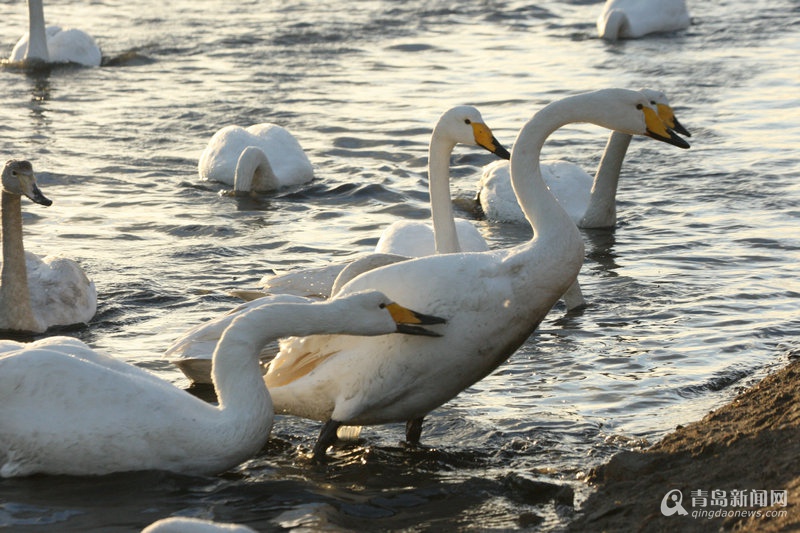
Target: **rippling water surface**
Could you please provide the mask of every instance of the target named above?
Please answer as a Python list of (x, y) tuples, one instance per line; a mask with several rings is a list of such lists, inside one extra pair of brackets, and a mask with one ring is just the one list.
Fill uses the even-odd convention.
[[(794, 0), (690, 2), (694, 25), (685, 32), (610, 45), (595, 38), (594, 23), (601, 1), (337, 2), (70, 2), (55, 0), (45, 6), (48, 23), (81, 27), (99, 40), (107, 63), (98, 69), (57, 67), (46, 73), (0, 69), (0, 156), (31, 159), (52, 208), (24, 203), (27, 250), (38, 253), (57, 252), (78, 260), (97, 284), (100, 309), (90, 325), (64, 332), (184, 387), (189, 383), (159, 355), (180, 332), (235, 305), (226, 289), (253, 286), (268, 272), (323, 264), (371, 250), (382, 228), (398, 218), (428, 218), (426, 165), (429, 130), (445, 107), (462, 102), (477, 105), (501, 142), (510, 146), (520, 125), (545, 103), (569, 94), (609, 86), (662, 88), (693, 135), (688, 152), (640, 138), (631, 143), (618, 196), (619, 222), (615, 231), (584, 231), (588, 254), (580, 278), (589, 308), (566, 316), (560, 303), (526, 344), (494, 373), (430, 415), (422, 438), (430, 449), (404, 450), (400, 425), (364, 429), (360, 442), (337, 449), (328, 467), (310, 467), (298, 459), (315, 441), (318, 424), (279, 416), (268, 445), (257, 457), (219, 477), (186, 477), (154, 472), (90, 478), (39, 477), (0, 481), (0, 523), (22, 531), (134, 531), (171, 513), (245, 523), (262, 531), (327, 526), (347, 529), (558, 528), (572, 517), (571, 499), (540, 493), (534, 480), (572, 487), (578, 505), (588, 493), (580, 475), (623, 448), (654, 441), (677, 424), (695, 420), (798, 352), (800, 125), (797, 55), (800, 50), (800, 7)], [(223, 186), (198, 181), (196, 162), (207, 140), (220, 126), (277, 121), (295, 133), (316, 167), (317, 179), (303, 187), (251, 198), (222, 195)], [(459, 216), (471, 219), (495, 247), (511, 246), (531, 236), (527, 226), (486, 223), (470, 207), (480, 170), (493, 157), (474, 149), (456, 148), (452, 171)], [(555, 134), (543, 153), (595, 168), (608, 133), (595, 127), (572, 125)], [(24, 2), (0, 0), (0, 34), (5, 56), (28, 24)]]

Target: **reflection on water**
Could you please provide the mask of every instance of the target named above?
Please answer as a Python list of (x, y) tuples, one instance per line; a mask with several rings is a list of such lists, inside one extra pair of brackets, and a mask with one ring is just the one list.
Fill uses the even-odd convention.
[[(99, 287), (99, 313), (88, 327), (60, 330), (186, 388), (188, 382), (159, 355), (184, 329), (232, 308), (231, 288), (254, 287), (266, 273), (350, 258), (374, 248), (381, 229), (398, 218), (428, 218), (426, 167), (429, 130), (443, 109), (458, 103), (477, 105), (499, 140), (509, 148), (521, 123), (543, 104), (564, 95), (605, 86), (654, 87), (667, 92), (680, 119), (693, 132), (691, 150), (679, 151), (634, 138), (623, 166), (615, 231), (583, 231), (588, 255), (579, 278), (589, 307), (567, 315), (559, 303), (529, 341), (494, 373), (427, 417), (421, 450), (402, 448), (403, 425), (363, 429), (359, 439), (336, 450), (328, 467), (312, 467), (304, 460), (319, 431), (319, 423), (278, 416), (271, 440), (258, 456), (222, 476), (197, 478), (151, 472), (91, 478), (36, 478), (0, 481), (0, 523), (24, 531), (134, 531), (163, 516), (181, 514), (244, 523), (263, 531), (302, 526), (358, 529), (553, 528), (569, 519), (568, 488), (578, 504), (587, 492), (579, 475), (622, 448), (646, 445), (676, 425), (697, 418), (797, 352), (800, 245), (797, 239), (798, 163), (792, 144), (798, 133), (795, 62), (798, 14), (791, 1), (691, 5), (694, 23), (687, 32), (613, 44), (594, 39), (594, 20), (601, 3), (548, 1), (534, 7), (518, 2), (378, 2), (353, 4), (275, 3), (49, 3), (45, 8), (48, 22), (83, 27), (97, 38), (105, 55), (103, 68), (0, 69), (0, 143), (4, 156), (31, 158), (44, 191), (55, 203), (45, 210), (24, 204), (26, 249), (38, 254), (59, 253), (79, 261)], [(209, 137), (223, 125), (280, 122), (296, 135), (315, 166), (316, 180), (302, 187), (260, 196), (230, 196), (222, 185), (198, 181), (196, 162)], [(530, 227), (479, 221), (472, 202), (481, 168), (494, 159), (481, 151), (458, 147), (453, 156), (452, 185), (458, 216), (471, 219), (494, 247), (512, 246), (532, 237)], [(607, 134), (594, 126), (572, 125), (554, 134), (542, 155), (570, 160), (594, 171)], [(0, 33), (9, 49), (28, 24), (23, 4), (14, 3), (0, 19)]]

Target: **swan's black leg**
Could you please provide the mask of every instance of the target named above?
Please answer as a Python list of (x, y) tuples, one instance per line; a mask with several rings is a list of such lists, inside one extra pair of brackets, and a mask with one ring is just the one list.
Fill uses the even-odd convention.
[(341, 423), (330, 418), (322, 427), (319, 435), (313, 449), (313, 459), (316, 461), (325, 461), (327, 448), (335, 443), (337, 439), (337, 431), (341, 424)]
[(424, 417), (419, 417), (419, 418), (408, 420), (406, 424), (406, 442), (414, 446), (419, 445), (421, 434), (422, 429), (422, 425)]

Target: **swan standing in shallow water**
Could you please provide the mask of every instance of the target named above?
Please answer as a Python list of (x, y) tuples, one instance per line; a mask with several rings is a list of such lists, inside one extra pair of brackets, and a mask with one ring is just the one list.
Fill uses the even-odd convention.
[(14, 47), (9, 58), (10, 62), (23, 62), (40, 61), (46, 63), (74, 63), (86, 66), (97, 66), (101, 65), (102, 55), (100, 49), (92, 37), (81, 30), (75, 29), (62, 30), (59, 26), (45, 26), (44, 14), (42, 0), (28, 0), (29, 20), (29, 31), (21, 37)]
[[(621, 167), (632, 136), (621, 132), (611, 132), (604, 153), (593, 178), (578, 165), (565, 161), (550, 161), (541, 163), (543, 178), (551, 192), (579, 228), (612, 228), (616, 223), (616, 196)], [(497, 222), (525, 222), (525, 216), (520, 207), (511, 185), (508, 162), (498, 161), (485, 167), (479, 185), (478, 199), (487, 219)], [(656, 108), (661, 119), (669, 128), (684, 136), (692, 136), (678, 121), (665, 94), (656, 90), (645, 89), (641, 91)], [(568, 311), (586, 304), (577, 281), (566, 294), (564, 298)]]
[(264, 376), (277, 412), (325, 421), (314, 449), (314, 457), (323, 458), (340, 425), (371, 425), (406, 421), (406, 440), (418, 443), (424, 416), (494, 370), (526, 340), (565, 290), (573, 283), (583, 262), (584, 244), (577, 227), (547, 189), (539, 167), (539, 155), (546, 138), (558, 128), (572, 122), (589, 122), (625, 133), (645, 135), (686, 148), (688, 144), (668, 130), (642, 93), (620, 89), (609, 89), (566, 98), (542, 108), (520, 131), (512, 152), (511, 162), (513, 186), (535, 236), (530, 241), (511, 248), (481, 252), (433, 255), (410, 260), (365, 272), (345, 285), (338, 294), (342, 295), (373, 288), (449, 319), (441, 338), (386, 337), (369, 339), (340, 336), (318, 336), (286, 340)]
[(66, 258), (50, 256), (41, 259), (35, 255), (24, 251), (21, 205), (21, 197), (24, 195), (36, 203), (46, 206), (53, 204), (39, 190), (31, 164), (27, 161), (9, 160), (5, 165), (2, 174), (2, 187), (0, 213), (2, 217), (2, 265), (0, 269), (0, 331), (13, 331), (41, 333), (53, 326), (63, 326), (88, 322), (95, 314), (97, 302), (96, 290), (94, 285), (75, 262)]
[(124, 471), (157, 469), (190, 474), (211, 474), (225, 471), (259, 452), (269, 435), (275, 413), (259, 367), (258, 352), (268, 341), (288, 335), (309, 335), (334, 332), (347, 335), (382, 335), (396, 332), (423, 335), (436, 335), (420, 325), (442, 323), (443, 319), (419, 314), (397, 305), (376, 291), (366, 291), (323, 302), (273, 302), (263, 298), (258, 306), (233, 318), (219, 341), (213, 356), (213, 378), (219, 406), (211, 405), (140, 368), (96, 352), (74, 338), (52, 337), (26, 345), (12, 341), (0, 341), (0, 477), (40, 474), (96, 475)]
[(198, 172), (202, 179), (225, 183), (233, 186), (236, 193), (264, 192), (276, 190), (283, 187), (302, 184), (314, 179), (313, 168), (307, 156), (297, 140), (288, 130), (275, 124), (263, 123), (244, 128), (233, 125), (224, 127), (215, 133), (202, 153), (198, 163)]
[(690, 26), (690, 18), (685, 0), (607, 0), (597, 20), (597, 28), (599, 37), (610, 41), (615, 41), (619, 39), (637, 38), (654, 33), (667, 32), (684, 29)]

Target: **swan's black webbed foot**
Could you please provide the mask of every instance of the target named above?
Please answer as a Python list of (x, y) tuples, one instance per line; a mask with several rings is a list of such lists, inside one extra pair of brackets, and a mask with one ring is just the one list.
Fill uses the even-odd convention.
[(422, 425), (424, 417), (419, 417), (419, 418), (408, 420), (406, 424), (406, 444), (413, 446), (418, 446), (420, 442), (421, 433), (422, 429)]
[(343, 423), (330, 419), (322, 426), (321, 430), (312, 452), (312, 460), (315, 462), (325, 462), (327, 459), (326, 450), (337, 441), (337, 430)]

